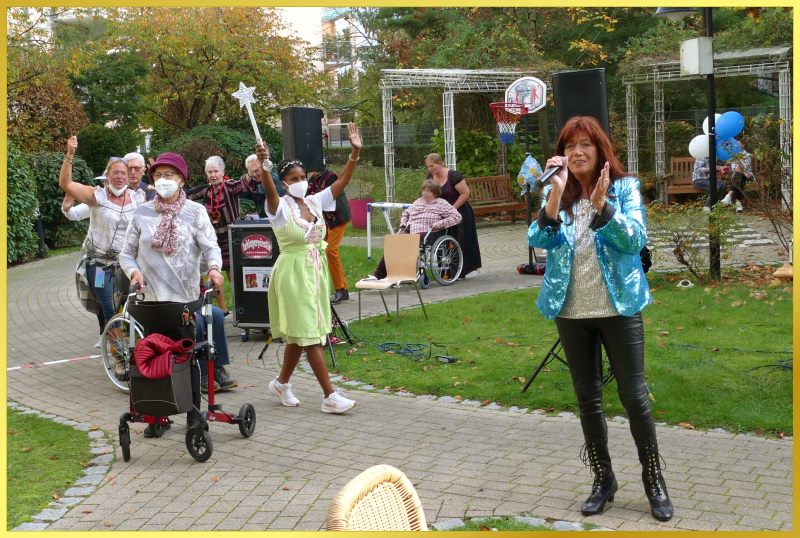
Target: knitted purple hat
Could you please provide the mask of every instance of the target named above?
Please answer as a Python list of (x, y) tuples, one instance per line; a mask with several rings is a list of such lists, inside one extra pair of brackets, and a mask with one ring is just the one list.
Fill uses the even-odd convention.
[(184, 159), (180, 154), (169, 152), (160, 154), (149, 168), (149, 175), (152, 180), (153, 172), (158, 165), (168, 165), (174, 168), (182, 175), (184, 182), (188, 182), (188, 167)]

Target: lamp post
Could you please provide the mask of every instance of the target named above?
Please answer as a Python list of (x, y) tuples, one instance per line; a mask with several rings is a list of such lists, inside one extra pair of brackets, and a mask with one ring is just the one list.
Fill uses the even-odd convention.
[[(710, 67), (707, 73), (707, 110), (709, 149), (709, 206), (713, 209), (718, 200), (716, 166), (716, 145), (715, 122), (716, 101), (715, 84), (713, 65), (713, 46), (709, 53), (711, 58), (706, 58)], [(719, 230), (712, 212), (709, 217), (709, 277), (713, 280), (719, 280), (721, 272), (720, 265), (720, 241)], [(698, 9), (690, 8), (658, 8), (654, 16), (675, 20), (680, 20), (686, 17), (695, 15)], [(703, 20), (704, 38), (713, 39), (713, 27), (712, 8), (701, 8)]]

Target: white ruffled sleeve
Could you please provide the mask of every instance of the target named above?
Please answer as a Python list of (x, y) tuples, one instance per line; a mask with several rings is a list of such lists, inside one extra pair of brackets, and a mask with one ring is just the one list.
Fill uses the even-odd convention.
[(266, 200), (264, 203), (265, 211), (270, 221), (270, 224), (274, 227), (284, 227), (287, 223), (290, 216), (290, 209), (286, 201), (280, 196), (278, 206), (275, 214), (270, 213)]
[(313, 199), (320, 208), (324, 211), (328, 212), (335, 211), (336, 207), (336, 201), (332, 194), (330, 186), (322, 191), (316, 194), (306, 197)]

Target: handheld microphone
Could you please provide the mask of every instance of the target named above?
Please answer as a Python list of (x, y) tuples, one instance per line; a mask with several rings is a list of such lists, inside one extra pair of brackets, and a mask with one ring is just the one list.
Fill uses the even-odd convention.
[(559, 172), (563, 166), (559, 165), (551, 168), (547, 168), (537, 180), (543, 187), (548, 183), (552, 176)]

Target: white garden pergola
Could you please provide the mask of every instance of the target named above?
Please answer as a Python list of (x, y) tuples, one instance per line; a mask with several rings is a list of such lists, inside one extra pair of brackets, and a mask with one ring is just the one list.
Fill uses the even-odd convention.
[[(791, 45), (767, 48), (758, 48), (741, 51), (722, 52), (714, 54), (714, 77), (723, 77), (770, 75), (778, 72), (779, 104), (779, 117), (782, 121), (780, 129), (780, 143), (786, 154), (782, 163), (783, 170), (782, 189), (787, 200), (792, 200), (792, 153), (791, 132), (792, 122)], [(637, 174), (639, 169), (638, 152), (637, 97), (635, 86), (652, 82), (654, 95), (654, 122), (655, 172), (657, 176), (662, 177), (666, 174), (665, 150), (664, 83), (703, 79), (705, 75), (684, 75), (680, 73), (680, 62), (676, 60), (646, 65), (648, 69), (625, 80), (626, 92), (627, 142), (628, 170)]]
[(525, 76), (537, 76), (536, 72), (530, 71), (508, 70), (426, 69), (383, 69), (380, 84), (382, 93), (384, 150), (386, 193), (387, 202), (393, 202), (394, 186), (394, 139), (393, 106), (392, 98), (394, 89), (405, 88), (438, 87), (443, 88), (443, 113), (445, 153), (445, 161), (448, 167), (455, 169), (457, 165), (456, 158), (453, 97), (455, 93), (495, 93), (503, 95), (507, 87), (518, 78)]

